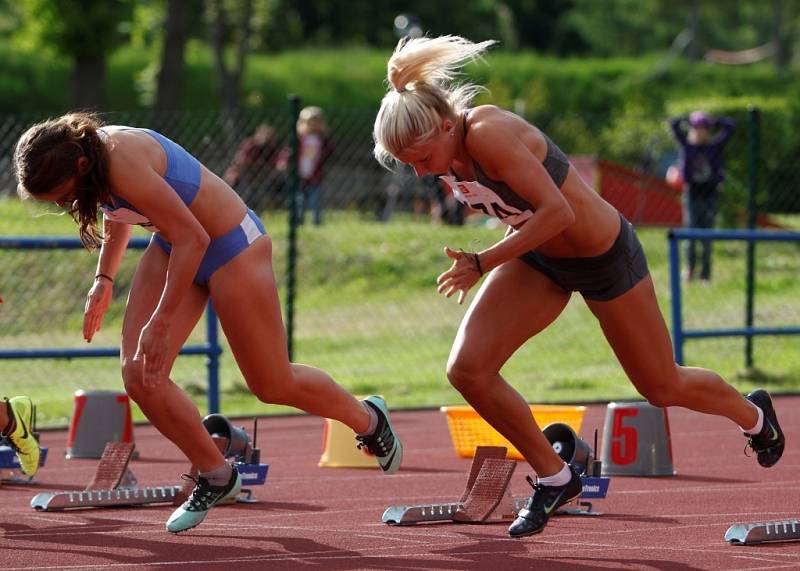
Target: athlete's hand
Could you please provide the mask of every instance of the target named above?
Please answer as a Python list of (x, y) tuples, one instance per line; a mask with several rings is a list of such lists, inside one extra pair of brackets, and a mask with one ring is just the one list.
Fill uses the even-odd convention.
[(96, 279), (87, 296), (85, 305), (83, 331), (84, 338), (87, 342), (91, 342), (94, 335), (101, 328), (104, 316), (110, 305), (113, 292), (113, 286), (111, 282), (105, 279)]
[(446, 246), (444, 246), (444, 253), (453, 261), (450, 269), (440, 275), (437, 279), (438, 293), (442, 293), (449, 298), (457, 291), (459, 292), (458, 303), (463, 303), (465, 297), (470, 288), (479, 281), (481, 275), (475, 258), (476, 254), (460, 251), (455, 251)]
[(154, 315), (143, 328), (140, 334), (137, 350), (133, 358), (134, 361), (140, 361), (143, 373), (143, 385), (147, 388), (154, 388), (166, 381), (168, 376), (167, 363), (167, 352), (169, 333), (169, 322)]

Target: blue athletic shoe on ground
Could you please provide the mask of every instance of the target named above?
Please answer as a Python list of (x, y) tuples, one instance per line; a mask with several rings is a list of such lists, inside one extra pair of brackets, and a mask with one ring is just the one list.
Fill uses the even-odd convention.
[(179, 508), (174, 511), (166, 523), (167, 532), (178, 533), (195, 527), (203, 521), (211, 508), (219, 502), (236, 496), (241, 490), (241, 477), (236, 468), (233, 467), (231, 477), (228, 483), (223, 486), (211, 486), (206, 478), (198, 477), (195, 481), (196, 485), (189, 497)]
[(393, 430), (389, 418), (388, 409), (384, 399), (379, 396), (370, 396), (363, 401), (368, 406), (374, 410), (378, 418), (376, 430), (371, 435), (363, 436), (357, 435), (356, 437), (359, 442), (358, 449), (365, 447), (376, 457), (383, 472), (387, 474), (395, 473), (400, 467), (403, 455), (403, 448), (402, 443)]
[(763, 411), (764, 418), (762, 430), (757, 434), (745, 434), (748, 438), (747, 445), (756, 452), (758, 462), (763, 467), (770, 467), (777, 463), (783, 454), (785, 443), (785, 438), (780, 426), (769, 394), (764, 389), (756, 389), (745, 397)]

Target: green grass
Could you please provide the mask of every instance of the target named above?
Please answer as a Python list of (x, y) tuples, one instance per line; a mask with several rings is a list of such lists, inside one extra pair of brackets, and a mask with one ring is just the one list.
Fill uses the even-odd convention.
[[(435, 294), (435, 277), (449, 266), (441, 251), (443, 245), (472, 249), (486, 246), (501, 236), (501, 230), (476, 223), (464, 228), (431, 225), (426, 218), (403, 215), (386, 224), (368, 221), (351, 212), (331, 212), (324, 226), (300, 228), (295, 360), (322, 367), (355, 394), (382, 392), (393, 407), (435, 406), (463, 402), (445, 378), (444, 369), (452, 339), (466, 307)], [(2, 349), (36, 347), (81, 347), (82, 304), (90, 284), (96, 257), (85, 252), (20, 252), (0, 250), (0, 290), (7, 302), (0, 307), (0, 345)], [(521, 348), (505, 367), (504, 373), (530, 402), (583, 402), (636, 397), (580, 296), (575, 296), (557, 323)], [(5, 395), (28, 393), (38, 401), (42, 425), (64, 424), (70, 416), (73, 390), (121, 388), (116, 359), (75, 359), (69, 360), (0, 360), (0, 377)], [(715, 368), (743, 391), (760, 384), (774, 390), (791, 391), (800, 389), (800, 354), (797, 337), (755, 339), (755, 370), (743, 367), (743, 341), (738, 339), (692, 340), (685, 345), (687, 363)], [(692, 284), (684, 289), (684, 317), (687, 328), (731, 327), (743, 324), (745, 245), (726, 241), (715, 245), (713, 283), (708, 286)], [(758, 244), (756, 318), (757, 325), (797, 325), (800, 321), (798, 272), (800, 267), (797, 244)], [(67, 217), (33, 216), (39, 207), (10, 200), (0, 202), (0, 225), (6, 235), (75, 235), (72, 223)], [(235, 415), (289, 412), (293, 410), (259, 403), (249, 392), (226, 347), (221, 368), (223, 413)], [(665, 229), (639, 228), (665, 317), (669, 312)], [(114, 346), (118, 341), (127, 287), (139, 254), (131, 250), (117, 279), (117, 295), (95, 345)], [(205, 370), (203, 357), (180, 357), (172, 376), (205, 409)], [(287, 228), (283, 211), (263, 216), (275, 244), (275, 265), (281, 296), (285, 300)], [(202, 323), (190, 339), (197, 343), (205, 337)], [(797, 220), (787, 217), (783, 222), (797, 226)]]

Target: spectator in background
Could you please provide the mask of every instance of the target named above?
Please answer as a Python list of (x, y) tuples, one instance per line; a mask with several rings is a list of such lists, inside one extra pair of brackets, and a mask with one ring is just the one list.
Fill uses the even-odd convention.
[(242, 141), (238, 148), (230, 165), (223, 176), (224, 180), (235, 189), (249, 207), (257, 211), (261, 211), (269, 206), (270, 201), (280, 194), (283, 186), (282, 182), (284, 174), (276, 168), (280, 145), (274, 129), (266, 123), (261, 123), (253, 134)]
[[(695, 111), (687, 117), (676, 117), (669, 121), (674, 134), (681, 147), (681, 157), (680, 172), (683, 183), (684, 226), (692, 228), (713, 228), (718, 206), (719, 188), (725, 177), (723, 149), (733, 131), (734, 121), (728, 117), (716, 118), (702, 111)], [(711, 241), (702, 239), (700, 280), (709, 281), (711, 274)], [(688, 240), (687, 247), (688, 270), (687, 274), (689, 281), (695, 277), (696, 255), (696, 240)]]
[(298, 175), (300, 182), (300, 192), (298, 196), (298, 212), (299, 224), (304, 222), (306, 209), (310, 208), (313, 213), (313, 223), (319, 226), (322, 222), (321, 196), (323, 191), (323, 166), (333, 150), (328, 135), (328, 128), (324, 114), (321, 108), (312, 106), (304, 108), (300, 113), (297, 125), (297, 130), (299, 138)]

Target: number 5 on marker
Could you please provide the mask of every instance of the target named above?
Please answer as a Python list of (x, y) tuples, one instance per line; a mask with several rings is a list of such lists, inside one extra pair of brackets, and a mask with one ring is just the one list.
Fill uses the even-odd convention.
[(638, 434), (636, 428), (632, 426), (624, 426), (623, 423), (626, 417), (635, 417), (638, 413), (638, 409), (633, 408), (629, 409), (624, 409), (616, 408), (614, 412), (613, 424), (612, 428), (611, 457), (612, 463), (619, 465), (625, 465), (633, 463), (637, 459), (638, 441)]

